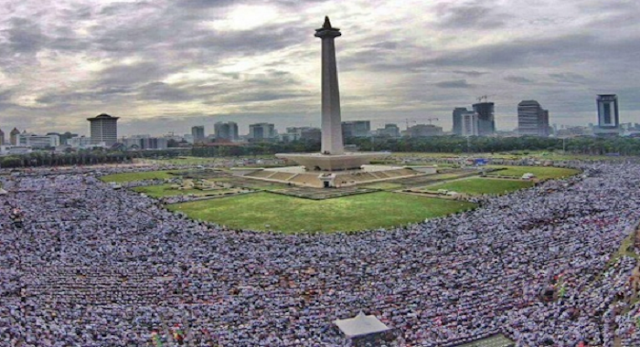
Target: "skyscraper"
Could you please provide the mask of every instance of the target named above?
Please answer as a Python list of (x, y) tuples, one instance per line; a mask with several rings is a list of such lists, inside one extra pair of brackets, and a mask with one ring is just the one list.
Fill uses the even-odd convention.
[(236, 141), (239, 137), (238, 132), (238, 128), (237, 123), (233, 122), (218, 122), (214, 124), (214, 134), (216, 139), (222, 139), (232, 141)]
[(467, 137), (472, 136), (479, 136), (479, 125), (478, 114), (473, 111), (466, 111), (460, 114), (461, 120), (461, 131), (460, 135)]
[(117, 143), (117, 122), (120, 117), (113, 117), (104, 113), (92, 118), (86, 118), (90, 123), (90, 129), (91, 143), (94, 145), (102, 143), (109, 147)]
[(270, 123), (255, 123), (257, 124), (252, 124), (248, 127), (250, 128), (249, 137), (254, 140), (259, 140), (272, 139), (278, 136), (277, 135), (274, 124)]
[(468, 111), (465, 107), (457, 107), (453, 109), (452, 118), (453, 125), (452, 129), (452, 133), (455, 135), (462, 135), (462, 115)]
[(4, 145), (5, 141), (5, 136), (4, 132), (0, 129), (0, 145)]
[(193, 126), (191, 130), (192, 135), (193, 137), (193, 141), (194, 143), (203, 142), (205, 138), (205, 133), (204, 126)]
[(494, 104), (493, 102), (482, 102), (473, 104), (473, 111), (477, 114), (478, 120), (478, 136), (490, 136), (495, 134)]
[(370, 121), (345, 121), (341, 123), (341, 127), (342, 133), (344, 138), (351, 137), (365, 137), (370, 135)]
[(619, 135), (620, 127), (617, 95), (613, 94), (599, 94), (597, 98), (598, 125), (594, 132), (598, 135), (613, 135), (611, 136)]
[(534, 136), (547, 137), (549, 134), (549, 128), (548, 111), (543, 109), (537, 101), (533, 100), (523, 100), (518, 105), (518, 133), (523, 136)]

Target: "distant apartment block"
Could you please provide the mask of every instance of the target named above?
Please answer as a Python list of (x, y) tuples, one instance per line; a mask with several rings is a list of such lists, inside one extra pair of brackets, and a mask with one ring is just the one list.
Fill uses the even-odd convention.
[(435, 125), (429, 124), (417, 124), (412, 126), (407, 129), (407, 136), (412, 137), (421, 137), (440, 136), (444, 135), (443, 128)]
[(70, 138), (67, 142), (67, 143), (71, 148), (78, 149), (82, 149), (91, 148), (92, 144), (91, 143), (91, 139), (90, 137), (80, 136)]
[(359, 121), (343, 121), (341, 124), (343, 136), (344, 138), (351, 137), (365, 137), (370, 136), (371, 130), (370, 121), (361, 120)]
[(466, 111), (460, 114), (461, 119), (460, 120), (460, 135), (467, 137), (474, 136), (479, 136), (479, 122), (477, 113), (473, 111)]
[(535, 100), (523, 100), (518, 105), (518, 134), (522, 136), (530, 136), (549, 137), (549, 115), (548, 110), (543, 109), (539, 103)]
[(201, 142), (205, 140), (205, 131), (204, 126), (193, 126), (191, 129), (191, 134), (193, 138), (193, 143)]
[(133, 150), (160, 150), (167, 149), (168, 145), (169, 139), (164, 137), (153, 137), (146, 135), (136, 135), (138, 136), (133, 136), (123, 139), (123, 143), (127, 148)]
[(230, 141), (235, 141), (239, 139), (238, 128), (237, 123), (233, 122), (218, 122), (214, 124), (214, 134), (216, 139), (222, 139)]
[(321, 142), (321, 129), (314, 127), (289, 127), (286, 129), (286, 133), (280, 135), (281, 140), (285, 142), (295, 141), (300, 140), (306, 141)]
[(385, 124), (385, 126), (386, 127), (377, 129), (375, 133), (378, 136), (390, 137), (395, 138), (400, 137), (400, 128), (396, 125), (398, 124)]
[(462, 115), (469, 111), (464, 107), (455, 107), (452, 113), (452, 122), (453, 126), (452, 129), (452, 133), (455, 135), (462, 135)]
[(278, 137), (274, 124), (270, 123), (258, 123), (249, 125), (249, 139), (256, 140), (268, 140), (273, 139)]

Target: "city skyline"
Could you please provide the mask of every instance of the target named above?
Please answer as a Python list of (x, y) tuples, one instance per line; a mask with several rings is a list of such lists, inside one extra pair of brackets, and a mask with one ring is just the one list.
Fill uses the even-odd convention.
[(191, 126), (204, 125), (209, 133), (216, 122), (234, 121), (244, 130), (252, 123), (274, 123), (281, 128), (292, 126), (319, 126), (320, 70), (316, 53), (317, 45), (308, 27), (321, 25), (318, 20), (328, 14), (337, 25), (351, 34), (337, 43), (344, 121), (369, 119), (374, 129), (388, 123), (405, 124), (405, 118), (424, 123), (427, 118), (439, 118), (438, 126), (451, 130), (451, 112), (455, 107), (472, 105), (480, 95), (487, 95), (494, 104), (497, 130), (513, 130), (517, 125), (517, 105), (521, 100), (536, 99), (553, 113), (551, 124), (582, 125), (595, 122), (597, 114), (592, 102), (597, 94), (618, 94), (621, 123), (640, 121), (640, 91), (635, 63), (639, 50), (640, 25), (635, 22), (640, 6), (632, 1), (599, 2), (595, 1), (537, 1), (435, 2), (427, 5), (420, 2), (356, 1), (340, 6), (327, 1), (190, 1), (116, 2), (58, 1), (42, 7), (42, 1), (8, 1), (3, 4), (6, 16), (0, 23), (0, 96), (0, 128), (27, 129), (31, 132), (68, 131), (88, 134), (86, 118), (104, 112), (121, 118), (123, 136), (141, 133), (189, 133)]

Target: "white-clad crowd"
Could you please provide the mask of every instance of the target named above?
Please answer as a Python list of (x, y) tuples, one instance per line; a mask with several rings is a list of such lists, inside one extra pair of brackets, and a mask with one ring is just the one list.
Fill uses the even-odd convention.
[[(199, 223), (165, 210), (160, 202), (128, 190), (116, 190), (98, 180), (93, 171), (69, 171), (46, 175), (41, 171), (0, 179), (8, 194), (0, 197), (0, 346), (152, 346), (152, 334), (180, 329), (187, 343), (198, 346), (335, 346), (339, 340), (332, 321), (352, 317), (360, 311), (375, 315), (397, 332), (401, 346), (450, 346), (499, 332), (515, 340), (518, 346), (612, 346), (617, 335), (625, 346), (639, 346), (640, 336), (634, 316), (640, 308), (620, 309), (620, 298), (633, 296), (628, 279), (637, 262), (632, 258), (609, 259), (640, 221), (640, 165), (632, 162), (580, 164), (585, 174), (560, 181), (552, 181), (509, 195), (484, 199), (478, 209), (391, 230), (368, 230), (356, 233), (306, 234), (292, 235), (226, 229), (212, 224)], [(11, 219), (17, 210), (23, 215), (22, 229)], [(165, 346), (176, 342), (168, 335)]]

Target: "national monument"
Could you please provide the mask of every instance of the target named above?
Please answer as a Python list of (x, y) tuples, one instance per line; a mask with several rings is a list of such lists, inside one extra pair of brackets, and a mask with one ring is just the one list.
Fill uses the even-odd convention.
[(246, 177), (303, 186), (318, 187), (341, 187), (390, 179), (413, 176), (421, 173), (407, 168), (397, 167), (364, 165), (370, 163), (373, 159), (388, 156), (389, 152), (345, 152), (343, 142), (340, 99), (335, 44), (335, 38), (342, 36), (340, 29), (332, 26), (328, 17), (326, 17), (323, 26), (315, 31), (315, 37), (321, 38), (321, 79), (322, 91), (321, 114), (321, 153), (290, 153), (276, 154), (276, 157), (293, 161), (302, 166), (267, 169), (245, 174)]

